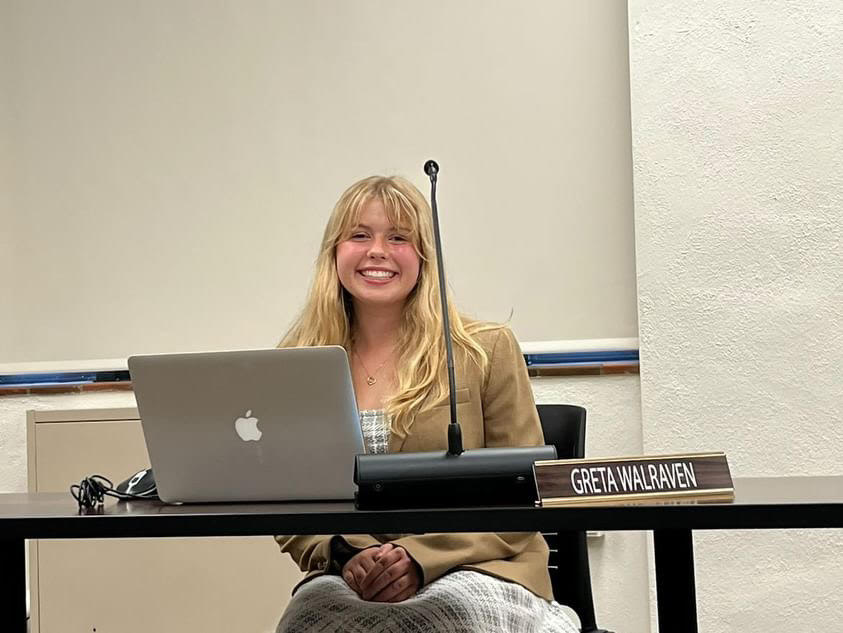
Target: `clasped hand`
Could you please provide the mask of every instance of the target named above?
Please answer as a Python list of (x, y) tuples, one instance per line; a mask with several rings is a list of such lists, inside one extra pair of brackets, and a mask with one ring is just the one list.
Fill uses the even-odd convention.
[(420, 578), (416, 565), (404, 548), (387, 543), (378, 547), (367, 548), (354, 555), (343, 567), (342, 576), (347, 583), (363, 600), (379, 602), (400, 602), (414, 595), (419, 590)]

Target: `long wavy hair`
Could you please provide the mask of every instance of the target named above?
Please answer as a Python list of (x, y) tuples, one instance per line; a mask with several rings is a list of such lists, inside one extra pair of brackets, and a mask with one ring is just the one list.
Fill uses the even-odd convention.
[[(362, 208), (370, 199), (378, 199), (383, 205), (390, 223), (406, 231), (420, 259), (420, 269), (417, 284), (406, 299), (399, 331), (396, 352), (397, 391), (383, 403), (391, 421), (391, 431), (403, 438), (411, 421), (420, 411), (444, 402), (449, 395), (442, 316), (431, 210), (423, 195), (413, 184), (401, 177), (372, 176), (356, 182), (341, 195), (327, 223), (316, 262), (315, 275), (304, 307), (280, 342), (279, 347), (340, 345), (350, 352), (354, 343), (355, 316), (351, 297), (341, 284), (336, 267), (336, 245), (347, 238), (358, 223)], [(461, 351), (485, 373), (489, 362), (488, 356), (474, 336), (480, 332), (500, 327), (495, 324), (472, 320), (457, 311), (448, 291), (449, 321), (456, 355)]]

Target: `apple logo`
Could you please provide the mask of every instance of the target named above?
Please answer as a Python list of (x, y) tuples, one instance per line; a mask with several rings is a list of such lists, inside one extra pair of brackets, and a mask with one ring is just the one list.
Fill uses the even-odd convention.
[(257, 428), (258, 418), (251, 416), (252, 411), (248, 410), (244, 417), (237, 418), (235, 422), (235, 429), (239, 437), (244, 441), (259, 441), (263, 433)]

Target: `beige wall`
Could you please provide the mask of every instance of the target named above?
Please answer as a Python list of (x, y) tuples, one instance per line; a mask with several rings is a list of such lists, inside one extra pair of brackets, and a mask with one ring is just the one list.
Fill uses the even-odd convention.
[[(725, 0), (673, 2), (670, 8), (645, 0), (630, 1), (631, 80), (640, 333), (643, 449), (653, 453), (711, 449), (726, 450), (734, 476), (843, 475), (843, 263), (840, 220), (843, 198), (843, 10), (840, 1), (736, 3)], [(695, 534), (700, 631), (723, 633), (840, 630), (843, 619), (843, 530), (704, 532)]]
[(0, 333), (18, 322), (19, 335), (3, 340), (2, 361), (118, 358), (144, 351), (272, 346), (302, 303), (325, 218), (343, 187), (372, 172), (406, 174), (426, 191), (420, 165), (431, 156), (441, 162), (440, 204), (449, 277), (463, 308), (482, 317), (504, 321), (514, 309), (512, 324), (522, 341), (636, 336), (628, 85), (626, 4), (618, 1), (560, 3), (400, 2), (117, 2), (78, 0), (73, 3), (5, 0), (9, 72), (2, 87), (16, 116), (1, 121), (15, 162), (9, 185), (14, 199), (16, 267), (27, 274), (15, 302), (0, 314)]
[[(8, 90), (0, 88), (0, 272), (0, 331), (0, 359), (6, 358), (7, 351), (12, 349), (13, 341), (17, 340), (15, 329), (17, 319), (12, 307), (18, 304), (15, 295), (15, 287), (19, 273), (16, 263), (14, 250), (16, 230), (13, 223), (14, 219), (11, 189), (13, 164), (10, 137), (13, 120), (11, 104)], [(10, 7), (0, 1), (0, 87), (7, 87), (10, 81), (12, 65), (9, 21)]]

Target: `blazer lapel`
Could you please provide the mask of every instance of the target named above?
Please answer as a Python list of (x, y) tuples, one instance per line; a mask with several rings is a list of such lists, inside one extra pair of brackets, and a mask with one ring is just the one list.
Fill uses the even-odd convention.
[(396, 453), (401, 451), (406, 440), (407, 436), (405, 434), (404, 438), (401, 438), (393, 432), (390, 432), (390, 435), (388, 444), (389, 452), (392, 453)]

